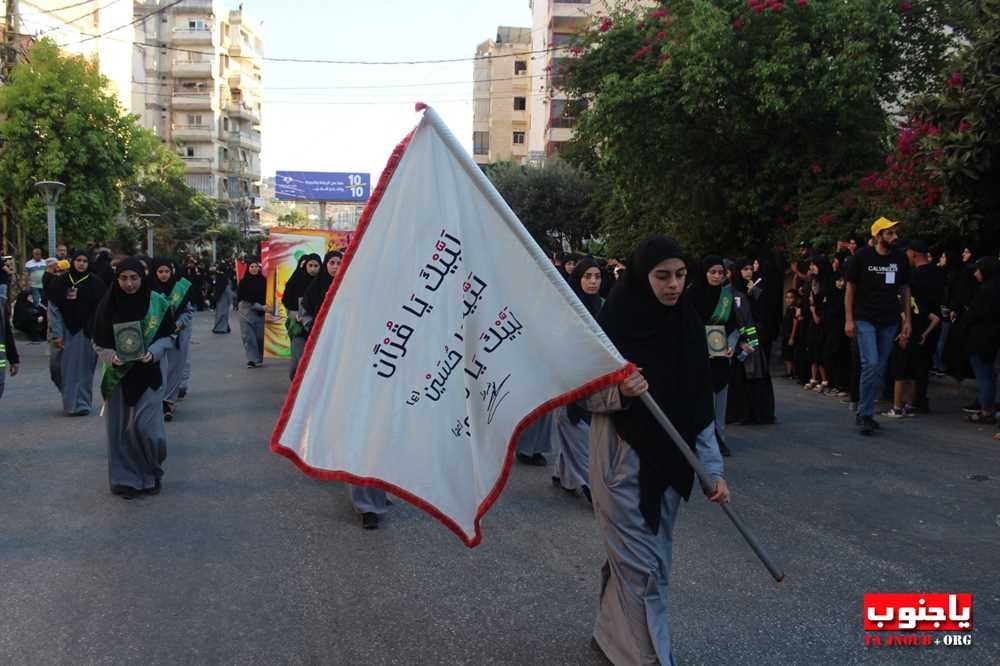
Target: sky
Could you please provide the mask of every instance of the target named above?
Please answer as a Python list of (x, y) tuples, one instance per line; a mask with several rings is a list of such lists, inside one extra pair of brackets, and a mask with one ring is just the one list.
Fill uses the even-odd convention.
[[(348, 65), (264, 62), (263, 74), (262, 145), (262, 175), (269, 178), (277, 170), (369, 172), (375, 183), (395, 145), (413, 128), (419, 118), (412, 105), (419, 100), (432, 105), (467, 149), (471, 150), (473, 69), (472, 61), (441, 64), (395, 65)], [(242, 0), (244, 12), (261, 22), (265, 57), (384, 61), (472, 58), (479, 43), (495, 37), (497, 26), (531, 27), (529, 0), (300, 0)], [(229, 1), (233, 9), (241, 3)], [(450, 85), (424, 85), (445, 82)]]

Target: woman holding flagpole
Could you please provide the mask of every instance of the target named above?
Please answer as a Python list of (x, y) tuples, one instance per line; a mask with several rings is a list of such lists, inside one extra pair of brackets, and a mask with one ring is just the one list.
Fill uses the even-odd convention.
[(152, 289), (167, 299), (175, 322), (174, 342), (164, 355), (166, 366), (164, 377), (164, 420), (169, 421), (173, 419), (181, 390), (186, 366), (190, 354), (191, 328), (194, 312), (191, 302), (192, 284), (185, 278), (181, 277), (177, 268), (170, 259), (156, 258), (151, 263)]
[(92, 406), (93, 385), (97, 359), (91, 340), (93, 316), (105, 292), (105, 286), (99, 277), (89, 272), (89, 258), (86, 252), (76, 251), (72, 258), (69, 271), (63, 275), (53, 278), (46, 289), (50, 310), (53, 343), (61, 352), (59, 359), (60, 387), (64, 411), (71, 416), (81, 416), (89, 414)]
[[(574, 403), (554, 410), (552, 418), (552, 447), (557, 453), (552, 479), (553, 483), (572, 493), (578, 490), (590, 501), (591, 497), (588, 480), (588, 458), (590, 423), (590, 416)], [(599, 295), (602, 282), (602, 271), (593, 258), (587, 257), (577, 262), (569, 279), (571, 288), (589, 313), (596, 319), (605, 301)]]
[(625, 277), (616, 284), (599, 316), (599, 322), (623, 356), (638, 368), (625, 382), (590, 396), (581, 405), (592, 413), (589, 476), (595, 514), (606, 545), (607, 560), (603, 568), (598, 615), (594, 631), (594, 644), (615, 664), (676, 664), (671, 648), (668, 597), (673, 531), (681, 499), (688, 499), (694, 484), (695, 473), (638, 397), (646, 391), (659, 404), (709, 473), (713, 487), (702, 489), (711, 501), (726, 503), (729, 493), (715, 434), (712, 379), (705, 328), (684, 287), (688, 271), (676, 240), (653, 234), (641, 242), (628, 261)]
[(248, 258), (247, 263), (247, 270), (238, 286), (237, 296), (242, 340), (247, 359), (247, 368), (255, 368), (261, 366), (263, 358), (266, 292), (266, 280), (261, 273), (261, 262), (255, 258)]
[(131, 500), (141, 494), (158, 494), (163, 474), (162, 464), (166, 457), (166, 441), (163, 416), (163, 380), (159, 362), (172, 344), (171, 336), (176, 329), (168, 300), (152, 290), (143, 265), (137, 258), (131, 257), (119, 263), (115, 271), (115, 281), (102, 300), (95, 317), (94, 347), (106, 367), (101, 382), (108, 442), (109, 481), (112, 493)]
[(302, 303), (306, 290), (320, 272), (321, 266), (321, 259), (319, 255), (312, 253), (302, 257), (297, 267), (285, 284), (282, 296), (282, 303), (286, 312), (286, 322), (285, 326), (290, 345), (291, 359), (289, 370), (289, 380), (293, 379), (304, 349), (307, 336), (302, 309)]
[[(330, 251), (323, 257), (323, 267), (306, 289), (302, 301), (302, 317), (307, 333), (311, 333), (316, 318), (339, 270), (343, 256), (340, 251)], [(361, 515), (363, 529), (377, 529), (380, 521), (380, 516), (387, 512), (387, 498), (385, 492), (375, 487), (351, 485), (350, 490), (352, 504), (356, 512)]]

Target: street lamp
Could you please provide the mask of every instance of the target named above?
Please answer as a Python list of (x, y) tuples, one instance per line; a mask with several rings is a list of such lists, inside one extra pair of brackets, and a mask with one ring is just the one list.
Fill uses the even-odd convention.
[(41, 181), (34, 184), (44, 199), (47, 206), (48, 257), (54, 257), (56, 254), (56, 205), (61, 193), (65, 187), (64, 183), (57, 181)]
[(147, 244), (147, 256), (151, 258), (154, 256), (153, 251), (153, 227), (150, 219), (161, 218), (161, 214), (144, 213), (137, 216), (146, 220)]

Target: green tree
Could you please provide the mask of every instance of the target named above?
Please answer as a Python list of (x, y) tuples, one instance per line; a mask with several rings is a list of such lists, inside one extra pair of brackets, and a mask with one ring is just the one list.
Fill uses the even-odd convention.
[(60, 239), (70, 245), (86, 246), (112, 237), (115, 220), (122, 210), (122, 189), (134, 175), (143, 158), (141, 132), (133, 117), (124, 113), (95, 64), (81, 57), (61, 54), (53, 41), (44, 38), (31, 48), (27, 61), (14, 67), (8, 84), (0, 89), (0, 113), (5, 119), (0, 126), (0, 192), (11, 198), (15, 212), (29, 238), (44, 239), (46, 226), (45, 205), (33, 186), (39, 180), (59, 180), (67, 185), (58, 205), (58, 226)]
[(486, 174), (529, 232), (543, 248), (548, 248), (555, 239), (565, 238), (573, 248), (582, 248), (585, 239), (595, 234), (599, 228), (598, 207), (594, 204), (597, 187), (593, 179), (584, 175), (568, 164), (559, 160), (551, 160), (543, 167), (520, 165), (513, 162), (499, 162), (487, 166)]
[(650, 9), (619, 7), (580, 35), (570, 59), (558, 63), (553, 74), (578, 101), (569, 111), (578, 115), (576, 144), (566, 155), (592, 173), (605, 176), (611, 181), (604, 226), (610, 252), (621, 255), (649, 230), (667, 231), (681, 238), (692, 251), (745, 252), (747, 248), (780, 242), (804, 232), (834, 236), (860, 226), (850, 194), (860, 176), (876, 167), (883, 157), (891, 127), (889, 109), (933, 84), (932, 76), (960, 34), (943, 30), (946, 25), (965, 25), (952, 17), (952, 2), (914, 4), (892, 0), (813, 1), (751, 0), (679, 0)]
[(285, 227), (297, 228), (305, 226), (308, 222), (308, 219), (305, 213), (297, 209), (291, 209), (277, 218), (279, 225)]

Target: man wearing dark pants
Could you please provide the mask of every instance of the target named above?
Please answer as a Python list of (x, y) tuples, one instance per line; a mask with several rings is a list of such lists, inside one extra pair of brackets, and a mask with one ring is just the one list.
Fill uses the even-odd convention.
[(847, 282), (845, 293), (845, 332), (848, 337), (856, 337), (861, 360), (860, 398), (856, 419), (861, 434), (868, 435), (880, 426), (873, 419), (875, 401), (879, 385), (885, 375), (894, 340), (898, 340), (905, 345), (911, 334), (911, 321), (909, 277), (910, 269), (906, 256), (894, 246), (898, 236), (896, 228), (898, 223), (881, 217), (870, 227), (874, 245), (860, 249), (847, 261), (845, 275)]

